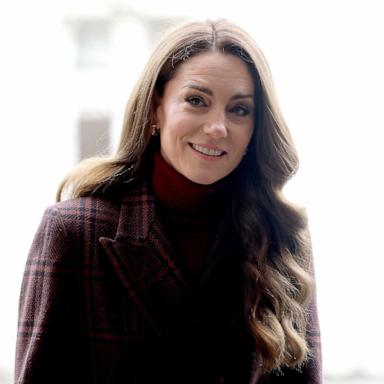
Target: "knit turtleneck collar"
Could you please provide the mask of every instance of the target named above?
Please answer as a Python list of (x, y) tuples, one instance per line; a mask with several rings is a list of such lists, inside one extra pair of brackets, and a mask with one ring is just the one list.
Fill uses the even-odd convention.
[(229, 197), (231, 181), (231, 176), (228, 176), (210, 185), (204, 185), (195, 183), (186, 178), (167, 163), (158, 151), (154, 156), (153, 172), (152, 179), (155, 195), (160, 204), (170, 213), (184, 216), (205, 218), (214, 214), (218, 214), (222, 208), (222, 206)]

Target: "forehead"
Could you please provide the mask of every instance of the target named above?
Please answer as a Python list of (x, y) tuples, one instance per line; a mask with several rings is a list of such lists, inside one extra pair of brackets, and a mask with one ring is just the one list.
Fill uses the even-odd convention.
[(199, 82), (206, 83), (208, 82), (214, 85), (230, 85), (234, 88), (241, 88), (241, 91), (254, 93), (254, 81), (249, 68), (239, 57), (231, 54), (216, 52), (204, 52), (193, 56), (184, 63), (179, 65), (173, 78), (177, 83)]

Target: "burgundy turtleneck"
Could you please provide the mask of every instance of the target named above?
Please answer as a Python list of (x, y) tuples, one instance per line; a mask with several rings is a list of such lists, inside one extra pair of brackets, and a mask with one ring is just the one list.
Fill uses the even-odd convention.
[[(232, 192), (233, 174), (211, 185), (203, 185), (195, 183), (186, 178), (169, 165), (162, 157), (160, 153), (155, 153), (154, 158), (152, 180), (157, 205), (175, 252), (175, 261), (193, 287), (199, 284), (211, 253), (216, 235), (225, 208), (230, 202)], [(231, 282), (233, 288), (228, 296), (218, 296), (216, 301), (225, 300), (225, 307), (229, 308), (229, 325), (225, 328), (224, 339), (219, 341), (217, 345), (218, 351), (213, 355), (220, 360), (211, 365), (212, 370), (218, 369), (216, 379), (211, 381), (207, 379), (206, 383), (218, 384), (224, 381), (230, 383), (245, 383), (249, 381), (252, 345), (242, 317), (241, 301), (242, 293), (239, 294), (237, 284), (239, 277), (238, 269), (228, 261), (233, 275)], [(202, 351), (193, 346), (189, 346), (194, 353), (201, 355)], [(220, 319), (225, 323), (225, 319)], [(198, 344), (199, 348), (203, 344)]]
[(225, 178), (213, 184), (207, 185), (198, 184), (191, 181), (178, 172), (165, 161), (158, 151), (154, 156), (154, 162), (152, 179), (155, 197), (158, 203), (162, 217), (171, 240), (180, 267), (187, 277), (193, 282), (197, 282), (203, 273), (206, 261), (210, 254), (221, 217), (222, 208), (229, 196), (230, 177)]

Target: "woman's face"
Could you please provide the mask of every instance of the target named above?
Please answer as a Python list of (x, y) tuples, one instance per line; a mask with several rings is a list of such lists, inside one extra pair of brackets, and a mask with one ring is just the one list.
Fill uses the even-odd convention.
[(156, 110), (156, 117), (160, 130), (160, 151), (165, 161), (188, 179), (198, 184), (211, 184), (223, 178), (232, 172), (240, 163), (252, 136), (254, 124), (254, 83), (248, 68), (242, 60), (233, 55), (216, 52), (204, 52), (192, 57), (178, 67), (174, 76), (166, 85), (163, 96), (159, 100)]

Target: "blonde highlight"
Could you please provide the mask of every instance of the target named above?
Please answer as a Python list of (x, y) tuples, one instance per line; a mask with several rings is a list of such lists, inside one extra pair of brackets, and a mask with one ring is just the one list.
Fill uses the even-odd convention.
[(245, 310), (249, 329), (255, 341), (256, 355), (261, 363), (263, 373), (284, 367), (300, 367), (311, 354), (306, 341), (306, 307), (313, 294), (313, 280), (311, 276), (311, 252), (305, 213), (283, 199), (282, 188), (298, 169), (298, 158), (288, 129), (279, 107), (269, 67), (261, 51), (251, 37), (244, 30), (225, 20), (214, 22), (188, 22), (169, 31), (159, 42), (132, 92), (126, 108), (120, 142), (116, 153), (110, 157), (88, 159), (79, 164), (60, 184), (57, 194), (57, 200), (94, 194), (131, 177), (135, 177), (143, 172), (143, 165), (149, 156), (150, 144), (156, 140), (151, 134), (152, 130), (155, 94), (160, 94), (179, 66), (192, 56), (207, 50), (215, 50), (240, 57), (250, 69), (258, 90), (255, 129), (247, 154), (241, 165), (242, 177), (238, 195), (233, 202), (233, 222), (246, 256), (243, 265), (245, 281)]

